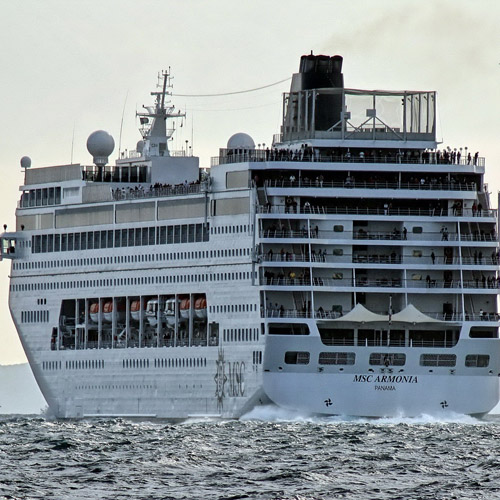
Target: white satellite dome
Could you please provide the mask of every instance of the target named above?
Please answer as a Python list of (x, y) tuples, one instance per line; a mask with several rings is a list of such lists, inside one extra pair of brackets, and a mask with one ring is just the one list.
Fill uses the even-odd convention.
[(98, 130), (89, 135), (87, 142), (87, 148), (89, 152), (93, 157), (95, 165), (102, 166), (107, 164), (109, 155), (113, 152), (115, 145), (113, 137), (107, 132), (102, 130)]
[(145, 146), (145, 141), (143, 140), (139, 140), (137, 143), (136, 147), (136, 151), (141, 154), (142, 154)]
[(227, 143), (227, 149), (255, 149), (255, 145), (254, 141), (251, 136), (245, 133), (240, 133), (235, 134), (230, 137)]
[(20, 161), (21, 168), (28, 169), (26, 168), (30, 168), (31, 164), (31, 158), (27, 156), (23, 156)]

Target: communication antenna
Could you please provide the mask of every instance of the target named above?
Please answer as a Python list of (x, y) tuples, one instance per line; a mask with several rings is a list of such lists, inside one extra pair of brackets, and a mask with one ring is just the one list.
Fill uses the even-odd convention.
[(128, 96), (129, 91), (127, 89), (127, 91), (122, 112), (121, 123), (120, 127), (119, 142), (118, 154), (120, 155), (121, 153), (121, 148), (122, 132), (124, 117), (125, 110)]
[(75, 123), (74, 123), (72, 136), (71, 153), (71, 159), (70, 164), (73, 164), (73, 158), (74, 146), (75, 128)]
[(195, 113), (191, 112), (191, 149), (192, 154), (194, 154), (194, 144), (193, 139), (194, 135), (193, 131), (194, 127), (194, 114)]

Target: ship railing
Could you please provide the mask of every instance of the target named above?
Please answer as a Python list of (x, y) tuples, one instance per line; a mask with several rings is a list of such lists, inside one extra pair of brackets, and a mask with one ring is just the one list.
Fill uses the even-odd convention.
[(494, 233), (487, 234), (478, 232), (471, 234), (461, 234), (460, 237), (460, 241), (485, 241), (489, 242), (494, 241), (498, 241), (498, 236)]
[(488, 218), (496, 217), (497, 210), (487, 210), (483, 209), (480, 213), (471, 209), (462, 209), (453, 213), (452, 209), (436, 208), (396, 208), (382, 207), (378, 208), (337, 206), (338, 207), (320, 206), (304, 206), (294, 208), (284, 204), (277, 204), (273, 205), (258, 205), (258, 213), (263, 214), (289, 214), (322, 215), (356, 215), (391, 216), (444, 217), (465, 217)]
[[(481, 257), (478, 256), (474, 257), (461, 257), (462, 264), (467, 265), (498, 265), (500, 260), (496, 257)], [(460, 263), (460, 258), (454, 258), (455, 263)]]
[(294, 180), (296, 181), (282, 180), (266, 180), (265, 185), (269, 188), (338, 188), (361, 189), (380, 189), (413, 190), (421, 190), (442, 191), (446, 190), (455, 191), (477, 191), (477, 187), (476, 183), (441, 182), (399, 182), (377, 181), (357, 181), (353, 180), (337, 181), (326, 181), (317, 179), (313, 180), (305, 179)]
[[(189, 339), (187, 338), (178, 338), (176, 343), (173, 338), (147, 339), (143, 338), (139, 343), (139, 339), (117, 340), (113, 342), (109, 341), (103, 341), (99, 342), (95, 341), (89, 341), (85, 344), (79, 344), (76, 348), (77, 350), (84, 349), (108, 349), (133, 348), (137, 348), (141, 347), (146, 348), (167, 347), (180, 346), (207, 346), (207, 337), (193, 338), (191, 344), (189, 344)], [(70, 346), (65, 346), (64, 349), (74, 349), (74, 343)], [(215, 345), (213, 342), (208, 345)]]
[(275, 308), (268, 308), (265, 312), (265, 317), (268, 318), (310, 318), (312, 317), (310, 313), (306, 311), (302, 311), (293, 309)]
[(481, 235), (479, 232), (475, 234), (463, 234), (459, 235), (455, 233), (441, 232), (429, 232), (417, 234), (417, 238), (411, 233), (405, 234), (399, 230), (388, 232), (374, 232), (361, 229), (358, 231), (353, 233), (353, 239), (360, 240), (405, 240), (409, 239), (415, 241), (441, 240), (442, 241), (497, 241), (497, 237), (495, 233), (485, 234), (484, 231)]
[(175, 196), (197, 194), (206, 190), (206, 182), (184, 185), (155, 187), (151, 186), (150, 188), (117, 188), (111, 190), (113, 200), (116, 201), (142, 199), (147, 198), (170, 197)]
[(348, 239), (368, 241), (385, 241), (389, 240), (404, 241), (408, 240), (420, 242), (431, 241), (473, 241), (496, 242), (497, 238), (494, 233), (477, 235), (462, 235), (439, 232), (427, 232), (424, 234), (417, 234), (417, 237), (411, 233), (407, 236), (399, 230), (395, 230), (391, 232), (376, 232), (361, 230), (353, 233), (349, 231), (341, 232), (319, 229), (314, 228), (298, 230), (290, 230), (269, 228), (261, 231), (261, 237), (266, 238), (286, 238), (290, 237), (295, 238), (342, 239)]
[(317, 150), (312, 154), (308, 154), (307, 152), (265, 148), (265, 149), (242, 150), (220, 149), (221, 154), (211, 158), (211, 167), (231, 163), (254, 162), (314, 162), (323, 163), (327, 162), (340, 163), (364, 163), (421, 164), (444, 165), (449, 164), (474, 167), (474, 169), (485, 166), (485, 157), (470, 158), (462, 158), (458, 161), (452, 162), (443, 158), (438, 159), (436, 155), (426, 154), (416, 156), (408, 157), (397, 152), (385, 155), (355, 155), (350, 153), (340, 154), (326, 154)]
[[(311, 311), (292, 309), (286, 309), (280, 306), (274, 308), (270, 307), (265, 310), (264, 317), (272, 319), (281, 318), (298, 318), (328, 320), (337, 320), (348, 314), (335, 311), (324, 310)], [(457, 312), (450, 313), (430, 312), (422, 312), (427, 317), (440, 321), (449, 322), (472, 321), (491, 321), (496, 322), (500, 321), (500, 314), (492, 312), (463, 313)], [(378, 315), (388, 316), (386, 312), (377, 312)], [(350, 321), (347, 317), (346, 321)]]
[[(356, 263), (393, 264), (427, 264), (432, 263), (432, 258), (430, 255), (423, 257), (418, 257), (384, 254), (355, 255), (345, 254), (341, 256), (337, 256), (333, 254), (315, 254), (309, 255), (299, 254), (295, 254), (288, 252), (284, 254), (276, 253), (270, 254), (269, 253), (257, 255), (258, 262), (276, 262), (283, 263), (306, 262), (329, 263), (349, 262)], [(488, 266), (495, 265), (499, 265), (500, 260), (496, 256), (488, 257), (481, 256), (471, 257), (435, 257), (434, 264), (459, 265), (484, 265)]]
[(408, 344), (405, 340), (395, 339), (382, 340), (378, 339), (358, 339), (357, 344), (355, 344), (353, 339), (345, 338), (334, 338), (322, 337), (322, 344), (329, 346), (347, 346), (370, 347), (413, 347), (436, 348), (451, 348), (456, 345), (456, 341), (450, 340), (422, 340), (410, 339)]
[(299, 287), (307, 286), (320, 287), (360, 287), (389, 288), (452, 289), (480, 289), (497, 290), (500, 284), (500, 280), (493, 279), (488, 282), (484, 279), (462, 280), (437, 280), (429, 277), (425, 280), (421, 274), (416, 275), (417, 277), (411, 279), (389, 278), (368, 279), (364, 278), (358, 278), (354, 280), (351, 278), (344, 278), (312, 277), (312, 281), (308, 276), (297, 276), (296, 273), (289, 273), (288, 277), (283, 277), (267, 276), (262, 278), (261, 282), (261, 286), (268, 286)]

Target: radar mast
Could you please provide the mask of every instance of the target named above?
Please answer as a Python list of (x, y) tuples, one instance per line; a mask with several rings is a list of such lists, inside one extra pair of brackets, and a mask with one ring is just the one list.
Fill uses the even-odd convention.
[(172, 137), (175, 131), (175, 122), (173, 122), (171, 127), (167, 127), (167, 119), (185, 118), (185, 113), (175, 109), (168, 99), (172, 94), (171, 89), (173, 88), (170, 67), (158, 74), (158, 82), (157, 87), (159, 90), (151, 92), (151, 96), (155, 96), (155, 102), (154, 106), (143, 106), (145, 111), (136, 114), (140, 120), (140, 131), (145, 143), (144, 152), (144, 156), (170, 156), (168, 146), (168, 142)]

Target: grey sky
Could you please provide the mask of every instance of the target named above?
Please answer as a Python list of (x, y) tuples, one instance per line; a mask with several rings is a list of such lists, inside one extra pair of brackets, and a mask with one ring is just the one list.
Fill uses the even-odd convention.
[[(287, 78), (298, 69), (300, 55), (311, 52), (343, 55), (345, 86), (359, 88), (438, 90), (439, 126), (444, 145), (478, 151), (487, 158), (487, 181), (495, 197), (500, 184), (499, 164), (500, 64), (500, 1), (435, 0), (426, 2), (412, 0), (342, 1), (331, 0), (287, 1), (183, 0), (81, 0), (77, 3), (58, 0), (26, 0), (18, 2), (2, 2), (0, 21), (0, 82), (2, 106), (0, 164), (3, 181), (0, 186), (1, 222), (14, 227), (14, 210), (19, 197), (18, 186), (23, 182), (18, 159), (29, 154), (34, 167), (70, 163), (74, 130), (73, 162), (92, 163), (85, 146), (88, 135), (97, 128), (109, 131), (118, 145), (121, 116), (126, 105), (121, 149), (134, 149), (138, 136), (134, 111), (150, 101), (149, 94), (155, 83), (158, 70), (171, 66), (174, 77), (174, 92), (185, 94), (233, 91), (256, 87)], [(257, 143), (271, 144), (272, 134), (279, 132), (282, 92), (288, 90), (288, 82), (263, 91), (231, 97), (203, 99), (174, 98), (173, 102), (190, 115), (172, 148), (182, 148), (194, 130), (194, 150), (205, 167), (234, 132), (247, 131)], [(25, 360), (7, 309), (9, 263), (0, 263), (0, 332), (1, 338), (0, 363), (20, 362)]]

